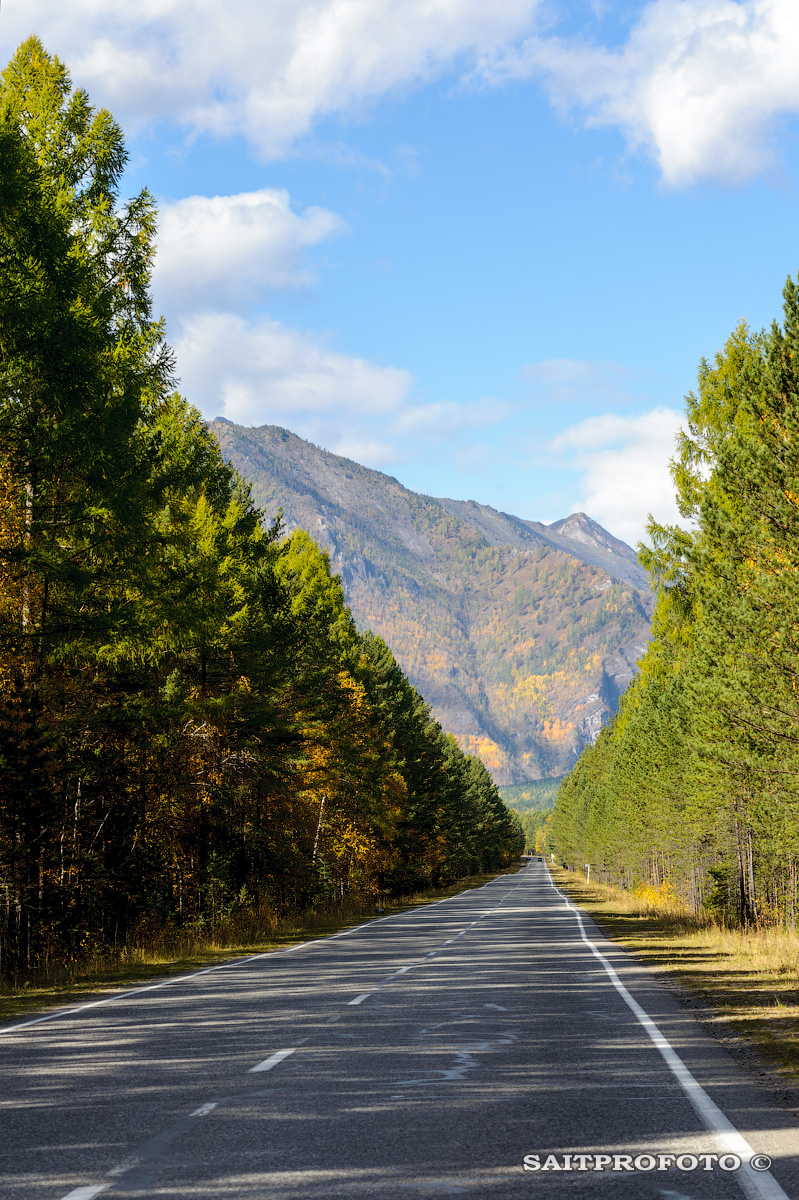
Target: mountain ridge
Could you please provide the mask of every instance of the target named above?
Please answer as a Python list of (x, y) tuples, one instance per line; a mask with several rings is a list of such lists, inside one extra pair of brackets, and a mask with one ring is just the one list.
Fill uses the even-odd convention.
[[(517, 517), (473, 501), (458, 501), (445, 498), (435, 498), (437, 502), (466, 523), (480, 529), (489, 541), (499, 535), (499, 529), (506, 533), (506, 538), (491, 544), (517, 544), (526, 548), (528, 541), (545, 543), (566, 552), (590, 565), (606, 570), (617, 578), (640, 589), (647, 586), (647, 577), (631, 547), (617, 539), (584, 512), (576, 512), (549, 525)], [(499, 520), (486, 519), (485, 514), (490, 514)], [(476, 516), (475, 510), (479, 511), (482, 520)]]
[(384, 637), (411, 680), (431, 704), (435, 715), (469, 752), (479, 752), (499, 783), (515, 783), (563, 772), (613, 711), (646, 645), (653, 597), (634, 551), (582, 512), (546, 526), (474, 502), (431, 497), (407, 489), (395, 478), (322, 449), (277, 426), (247, 428), (219, 418), (210, 423), (225, 455), (251, 484), (254, 498), (269, 517), (281, 508), (287, 533), (303, 527), (328, 551), (333, 569), (340, 574), (355, 621)]

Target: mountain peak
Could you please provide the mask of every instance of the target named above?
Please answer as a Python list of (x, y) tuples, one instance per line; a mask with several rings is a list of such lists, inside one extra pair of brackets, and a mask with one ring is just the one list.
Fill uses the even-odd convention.
[(407, 489), (394, 478), (324, 450), (277, 426), (247, 428), (217, 421), (210, 425), (225, 455), (252, 485), (252, 495), (268, 517), (282, 507), (287, 531), (303, 527), (328, 551), (333, 569), (340, 574), (355, 621), (383, 637), (444, 728), (455, 735), (468, 753), (478, 753), (500, 785), (564, 773), (613, 711), (648, 641), (652, 596), (634, 551), (582, 512), (548, 525), (526, 520), (479, 503), (426, 496)]
[(613, 536), (596, 521), (583, 512), (577, 512), (550, 524), (546, 528), (567, 537), (572, 541), (614, 554), (618, 554), (632, 561), (637, 561), (637, 554), (628, 544)]

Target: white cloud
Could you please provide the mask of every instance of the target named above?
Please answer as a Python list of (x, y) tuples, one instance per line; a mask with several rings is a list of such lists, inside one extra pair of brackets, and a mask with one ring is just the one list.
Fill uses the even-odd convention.
[(456, 448), (454, 455), (455, 464), (459, 472), (464, 475), (482, 475), (502, 462), (503, 456), (495, 447), (480, 443), (475, 443), (470, 445)]
[(565, 459), (566, 463), (582, 473), (581, 496), (574, 506), (582, 509), (617, 536), (632, 545), (645, 537), (645, 526), (649, 512), (661, 523), (682, 523), (674, 498), (674, 490), (669, 471), (669, 460), (674, 456), (676, 435), (685, 415), (666, 407), (661, 407), (629, 418), (611, 414), (588, 418), (569, 428), (552, 440), (550, 448)]
[(632, 150), (642, 150), (654, 156), (667, 183), (681, 186), (708, 177), (737, 183), (775, 165), (774, 126), (780, 115), (799, 113), (799, 6), (795, 0), (654, 0), (646, 6), (623, 47), (613, 50), (576, 39), (532, 38), (519, 47), (482, 64), (485, 77), (496, 82), (515, 77), (544, 76), (552, 101), (562, 108), (582, 109), (588, 126), (619, 127)]
[[(397, 461), (396, 433), (415, 423), (434, 429), (443, 420), (437, 406), (407, 405), (412, 378), (405, 370), (382, 366), (333, 350), (325, 337), (293, 330), (266, 316), (248, 317), (247, 309), (269, 289), (307, 287), (315, 280), (302, 260), (305, 249), (347, 228), (339, 216), (318, 207), (295, 213), (286, 190), (263, 189), (257, 192), (215, 197), (194, 196), (162, 206), (154, 282), (155, 307), (168, 312), (182, 389), (207, 417), (219, 414), (242, 424), (280, 423), (342, 455), (385, 466)], [(382, 423), (382, 439), (363, 427)], [(394, 424), (391, 442), (384, 440)]]
[(464, 405), (448, 401), (421, 403), (410, 400), (411, 376), (406, 370), (378, 365), (333, 349), (328, 338), (292, 330), (265, 315), (253, 317), (247, 310), (269, 288), (305, 287), (313, 280), (302, 259), (305, 249), (346, 228), (339, 216), (319, 208), (295, 214), (287, 191), (266, 189), (257, 192), (213, 197), (194, 196), (163, 206), (154, 283), (156, 307), (168, 313), (182, 388), (207, 416), (221, 414), (241, 424), (278, 423), (345, 455), (373, 465), (388, 466), (406, 457), (424, 441), (435, 445), (448, 436), (504, 420), (511, 410), (506, 403), (488, 398)]
[(395, 442), (383, 441), (339, 428), (316, 425), (316, 438), (311, 438), (332, 452), (361, 464), (377, 469), (384, 470), (401, 461), (403, 457)]
[(346, 231), (346, 223), (336, 214), (314, 206), (299, 214), (293, 211), (286, 189), (268, 189), (228, 196), (192, 196), (160, 206), (158, 249), (154, 273), (154, 299), (159, 310), (173, 308), (242, 307), (268, 290), (310, 287), (316, 280), (301, 260), (305, 250), (330, 236)]
[[(89, 87), (93, 102), (108, 105), (127, 128), (165, 121), (177, 122), (190, 133), (246, 137), (264, 157), (283, 155), (325, 115), (358, 115), (390, 93), (418, 87), (449, 74), (499, 85), (514, 78), (542, 79), (555, 106), (582, 111), (587, 125), (620, 128), (631, 148), (654, 156), (666, 181), (679, 186), (705, 177), (739, 182), (775, 164), (776, 125), (781, 116), (799, 113), (799, 7), (795, 0), (653, 0), (644, 6), (624, 45), (613, 47), (537, 32), (534, 21), (542, 0), (341, 0), (145, 0), (137, 5), (110, 4), (105, 0), (77, 0), (57, 6), (50, 0), (28, 0), (4, 9), (0, 33), (6, 54), (33, 28), (70, 67), (77, 83)], [(546, 4), (548, 18), (570, 10), (565, 0)]]
[(384, 367), (330, 349), (320, 337), (289, 329), (266, 316), (249, 322), (236, 314), (209, 312), (186, 317), (173, 344), (183, 390), (206, 416), (221, 415), (242, 424), (281, 424), (309, 436), (318, 425), (333, 420), (340, 432), (354, 419), (384, 418), (397, 412), (407, 397), (411, 383), (409, 372), (393, 367)]
[(196, 132), (247, 137), (265, 156), (280, 155), (323, 114), (356, 112), (396, 89), (418, 86), (483, 56), (498, 54), (502, 47), (530, 31), (538, 0), (381, 0), (201, 0), (144, 0), (137, 4), (110, 4), (105, 0), (73, 0), (67, 5), (53, 5), (52, 0), (28, 0), (3, 12), (3, 42), (9, 51), (33, 29), (70, 67), (77, 82), (90, 88), (94, 102), (109, 106), (126, 125), (171, 119)]
[(451, 402), (413, 403), (410, 399), (413, 377), (403, 369), (381, 365), (332, 349), (323, 336), (290, 329), (265, 315), (250, 321), (235, 313), (208, 311), (189, 314), (180, 322), (174, 344), (182, 392), (208, 417), (220, 415), (243, 425), (279, 424), (337, 453), (383, 469), (413, 457), (423, 445), (436, 446), (460, 432), (505, 420), (511, 409), (503, 402), (486, 400), (460, 405)]
[(552, 359), (526, 365), (521, 372), (522, 378), (529, 383), (549, 402), (570, 403), (612, 399), (617, 401), (631, 399), (629, 392), (635, 373), (629, 366), (608, 361), (600, 361), (561, 359)]
[(511, 407), (507, 402), (490, 398), (485, 398), (471, 403), (458, 403), (450, 401), (441, 401), (424, 404), (407, 404), (393, 421), (392, 427), (398, 434), (427, 436), (439, 438), (456, 434), (468, 429), (482, 428), (503, 421), (510, 415)]

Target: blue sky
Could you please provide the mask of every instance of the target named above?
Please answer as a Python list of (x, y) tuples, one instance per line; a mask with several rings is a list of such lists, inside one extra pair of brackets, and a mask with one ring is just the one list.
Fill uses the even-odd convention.
[(4, 60), (31, 31), (62, 58), (96, 105), (109, 107), (125, 128), (131, 159), (124, 190), (151, 189), (162, 211), (154, 294), (177, 354), (183, 392), (204, 412), (248, 424), (277, 423), (431, 494), (475, 499), (544, 522), (582, 508), (628, 542), (641, 537), (647, 513), (674, 520), (667, 463), (699, 357), (712, 356), (741, 317), (757, 328), (778, 315), (784, 277), (799, 268), (796, 218), (799, 9), (794, 0), (657, 0), (614, 3), (543, 0), (360, 0), (145, 0), (137, 6), (109, 6), (105, 0), (4, 0), (0, 27)]

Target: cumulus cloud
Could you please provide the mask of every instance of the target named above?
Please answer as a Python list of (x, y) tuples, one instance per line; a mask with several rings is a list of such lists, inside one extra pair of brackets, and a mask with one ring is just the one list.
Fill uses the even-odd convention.
[(324, 116), (360, 114), (389, 93), (411, 89), (449, 75), (497, 85), (520, 78), (542, 81), (556, 107), (581, 111), (587, 125), (620, 128), (631, 149), (652, 155), (667, 182), (681, 186), (705, 177), (737, 182), (774, 165), (778, 118), (799, 112), (799, 10), (795, 0), (649, 0), (621, 47), (553, 33), (558, 12), (571, 15), (565, 0), (544, 5), (550, 25), (544, 33), (535, 24), (541, 0), (345, 0), (157, 0), (144, 0), (136, 5), (107, 4), (106, 0), (76, 0), (58, 7), (49, 0), (28, 0), (3, 11), (1, 34), (7, 52), (33, 29), (68, 63), (77, 82), (88, 87), (94, 101), (109, 106), (128, 128), (168, 120), (183, 126), (189, 133), (246, 137), (264, 157), (282, 156)]
[(660, 407), (645, 413), (630, 417), (609, 414), (588, 418), (569, 428), (552, 440), (550, 449), (560, 456), (563, 462), (582, 473), (581, 494), (576, 504), (618, 537), (632, 545), (645, 537), (645, 526), (649, 512), (661, 523), (683, 523), (676, 506), (668, 464), (675, 451), (675, 438), (684, 418), (683, 414), (667, 407)]
[(294, 430), (306, 429), (306, 436), (333, 416), (338, 430), (354, 419), (392, 416), (402, 406), (410, 390), (411, 376), (402, 369), (381, 366), (330, 349), (320, 337), (288, 328), (267, 316), (249, 322), (235, 313), (207, 312), (186, 317), (173, 344), (184, 391), (207, 416), (222, 415), (240, 424), (285, 424)]
[(192, 130), (220, 136), (241, 135), (252, 141), (265, 156), (282, 155), (295, 139), (307, 133), (319, 115), (356, 112), (393, 90), (422, 85), (482, 56), (496, 56), (505, 45), (531, 31), (536, 0), (381, 0), (203, 0), (146, 0), (134, 5), (108, 4), (106, 0), (74, 0), (68, 5), (54, 6), (50, 0), (30, 0), (3, 12), (3, 37), (9, 49), (35, 28), (49, 47), (69, 64), (77, 81), (90, 88), (94, 100), (108, 106), (128, 124), (170, 119)]
[(296, 214), (286, 190), (263, 189), (257, 192), (215, 197), (194, 196), (163, 206), (154, 281), (155, 306), (168, 314), (182, 388), (207, 416), (220, 414), (242, 424), (279, 423), (335, 451), (373, 465), (387, 466), (403, 459), (421, 438), (434, 444), (459, 432), (495, 423), (509, 415), (509, 406), (491, 398), (464, 405), (446, 401), (423, 404), (411, 399), (412, 376), (400, 368), (379, 365), (331, 348), (331, 339), (291, 329), (265, 315), (252, 316), (253, 305), (268, 289), (304, 287), (314, 282), (303, 258), (307, 248), (347, 228), (343, 220), (329, 211), (313, 207)]
[(781, 115), (799, 113), (799, 8), (794, 0), (654, 0), (646, 6), (622, 47), (610, 49), (581, 40), (533, 37), (482, 65), (483, 75), (497, 83), (510, 78), (544, 77), (552, 102), (564, 109), (582, 110), (587, 126), (615, 126), (623, 132), (632, 150), (648, 152), (656, 161), (667, 183), (684, 186), (704, 177), (738, 183), (775, 164), (775, 124)]
[(455, 434), (504, 420), (511, 409), (498, 401), (483, 401), (461, 405), (449, 402), (422, 404), (411, 401), (413, 377), (403, 369), (381, 365), (336, 350), (320, 335), (291, 329), (266, 315), (250, 320), (236, 313), (208, 311), (186, 315), (179, 324), (174, 346), (182, 390), (207, 417), (220, 415), (243, 425), (278, 424), (335, 452), (382, 469), (414, 456), (421, 442), (435, 445)]
[(291, 329), (265, 315), (252, 317), (253, 303), (271, 289), (305, 288), (315, 281), (304, 260), (305, 250), (330, 236), (346, 230), (346, 224), (335, 214), (317, 207), (295, 213), (286, 190), (262, 189), (256, 192), (217, 197), (193, 196), (162, 206), (154, 281), (155, 303), (169, 315), (181, 387), (206, 416), (223, 415), (240, 424), (281, 423), (339, 453), (387, 466), (397, 458), (394, 442), (362, 431), (363, 423), (402, 421), (411, 384), (410, 373), (332, 350), (327, 338)]
[(286, 190), (265, 188), (258, 191), (225, 196), (192, 196), (160, 206), (158, 249), (154, 273), (154, 296), (158, 308), (242, 307), (271, 289), (293, 289), (313, 286), (316, 280), (303, 261), (304, 251), (331, 236), (346, 231), (346, 223), (334, 213), (314, 206), (296, 214)]

